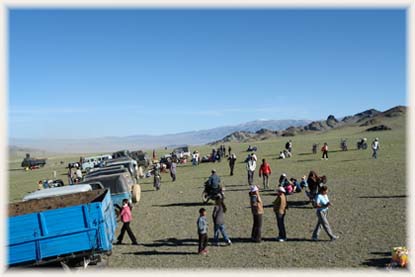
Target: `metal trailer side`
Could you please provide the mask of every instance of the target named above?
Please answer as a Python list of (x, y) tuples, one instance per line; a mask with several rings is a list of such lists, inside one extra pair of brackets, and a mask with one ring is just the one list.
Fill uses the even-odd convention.
[(116, 220), (109, 190), (96, 190), (85, 192), (68, 195), (14, 203), (9, 204), (8, 233), (8, 266), (29, 265), (38, 265), (50, 262), (64, 260), (68, 261), (75, 257), (86, 257), (102, 253), (111, 253), (116, 227)]

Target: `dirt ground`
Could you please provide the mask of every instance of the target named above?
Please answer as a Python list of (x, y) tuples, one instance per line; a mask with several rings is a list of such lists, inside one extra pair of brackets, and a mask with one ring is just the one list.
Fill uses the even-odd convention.
[[(259, 159), (265, 158), (269, 160), (273, 171), (271, 182), (274, 188), (280, 174), (285, 173), (298, 179), (312, 169), (328, 177), (329, 197), (334, 206), (330, 208), (328, 218), (334, 232), (341, 237), (332, 243), (322, 230), (319, 243), (311, 241), (311, 235), (317, 220), (315, 211), (308, 202), (304, 192), (288, 196), (289, 209), (286, 216), (287, 242), (276, 242), (277, 233), (276, 220), (271, 204), (275, 197), (275, 191), (261, 191), (265, 209), (262, 234), (263, 242), (258, 244), (250, 242), (252, 219), (249, 203), (245, 166), (241, 161), (247, 155), (242, 144), (237, 151), (238, 161), (235, 176), (229, 176), (227, 161), (215, 164), (202, 164), (196, 168), (188, 164), (179, 166), (177, 182), (172, 183), (168, 174), (163, 175), (161, 191), (153, 191), (151, 178), (143, 181), (142, 188), (142, 200), (133, 211), (134, 219), (132, 227), (140, 243), (140, 246), (132, 246), (128, 237), (124, 239), (124, 245), (114, 247), (113, 255), (109, 259), (109, 266), (119, 268), (290, 268), (294, 269), (309, 268), (381, 268), (390, 262), (390, 254), (392, 247), (406, 245), (406, 221), (405, 150), (404, 144), (396, 143), (394, 135), (382, 138), (382, 149), (378, 160), (371, 159), (371, 150), (359, 151), (352, 149), (347, 152), (330, 152), (328, 161), (321, 161), (320, 154), (314, 155), (309, 153), (299, 145), (294, 144), (294, 157), (287, 160), (276, 160), (276, 149), (282, 148), (283, 142), (268, 142), (259, 145), (260, 149), (257, 154)], [(207, 256), (197, 255), (197, 242), (196, 221), (200, 207), (205, 207), (208, 212), (210, 243), (213, 237), (213, 226), (211, 216), (213, 204), (203, 205), (201, 200), (202, 184), (212, 168), (217, 169), (226, 188), (225, 194), (228, 211), (225, 217), (226, 227), (233, 244), (225, 247), (224, 241), (218, 248), (209, 244)], [(262, 187), (261, 180), (256, 173), (255, 182)], [(274, 148), (273, 153), (267, 150)]]
[[(141, 180), (142, 192), (141, 201), (134, 206), (132, 228), (139, 241), (139, 246), (132, 245), (127, 235), (124, 239), (124, 245), (114, 245), (113, 254), (106, 260), (108, 269), (224, 269), (253, 268), (298, 270), (309, 269), (384, 268), (390, 261), (392, 247), (407, 245), (407, 206), (405, 124), (402, 120), (388, 125), (393, 127), (393, 131), (373, 132), (363, 132), (363, 128), (349, 128), (318, 134), (292, 137), (294, 157), (284, 160), (277, 160), (278, 154), (284, 147), (287, 137), (251, 143), (258, 146), (257, 159), (268, 159), (273, 172), (270, 181), (273, 189), (281, 173), (299, 179), (311, 170), (328, 177), (329, 195), (332, 206), (329, 211), (328, 219), (335, 234), (341, 237), (332, 243), (323, 230), (318, 242), (311, 241), (311, 235), (317, 220), (315, 211), (308, 202), (304, 192), (288, 196), (289, 209), (286, 216), (287, 242), (278, 242), (276, 220), (271, 204), (275, 197), (275, 190), (261, 191), (265, 209), (262, 233), (262, 243), (250, 243), (252, 216), (249, 206), (248, 189), (244, 160), (248, 143), (231, 144), (233, 151), (238, 157), (234, 176), (230, 176), (227, 160), (217, 163), (204, 163), (194, 168), (190, 163), (179, 165), (177, 169), (177, 181), (172, 183), (169, 174), (162, 174), (161, 191), (154, 191), (151, 178)], [(226, 247), (222, 239), (219, 247), (211, 246), (213, 235), (212, 211), (213, 204), (204, 205), (201, 199), (202, 185), (209, 175), (212, 168), (216, 169), (226, 189), (225, 200), (228, 210), (225, 216), (225, 225), (233, 244)], [(9, 163), (9, 197), (12, 201), (20, 199), (26, 193), (36, 189), (37, 180), (50, 175), (53, 170), (58, 170), (58, 176), (64, 179), (66, 171), (59, 161), (63, 159), (65, 163), (74, 158), (49, 158), (46, 168), (28, 173), (20, 170), (18, 161)], [(206, 207), (208, 214), (210, 242), (208, 246), (209, 254), (205, 256), (198, 255), (196, 221), (200, 207)], [(365, 136), (370, 143), (376, 136), (380, 138), (381, 149), (377, 160), (371, 159), (371, 150), (356, 150), (356, 139)], [(311, 144), (329, 142), (329, 160), (320, 160), (321, 153), (311, 154)], [(343, 152), (339, 150), (340, 137), (348, 138), (349, 151)], [(203, 155), (208, 154), (212, 146), (192, 147)], [(257, 168), (255, 175), (255, 183), (262, 187)], [(119, 223), (117, 236), (121, 227)]]

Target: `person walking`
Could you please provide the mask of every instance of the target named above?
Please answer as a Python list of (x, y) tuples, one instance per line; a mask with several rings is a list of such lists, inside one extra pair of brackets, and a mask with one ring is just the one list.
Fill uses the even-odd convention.
[(192, 155), (192, 164), (193, 166), (197, 166), (198, 164), (198, 156), (196, 151), (194, 151)]
[(172, 182), (175, 182), (176, 178), (176, 170), (177, 164), (175, 160), (173, 160), (170, 165), (170, 175), (172, 179)]
[(262, 159), (262, 163), (259, 170), (259, 175), (260, 179), (262, 176), (263, 180), (263, 184), (264, 190), (267, 189), (269, 189), (269, 176), (270, 176), (272, 172), (270, 166), (266, 161), (265, 159)]
[(326, 141), (321, 149), (322, 153), (323, 151), (322, 159), (328, 160), (328, 145)]
[(376, 137), (374, 141), (373, 141), (371, 146), (373, 151), (372, 158), (377, 159), (377, 153), (379, 149), (379, 139), (377, 138)]
[(153, 185), (156, 190), (159, 190), (161, 185), (161, 173), (160, 175), (161, 170), (161, 166), (158, 160), (155, 160), (153, 166), (153, 176), (154, 174), (153, 181)]
[(76, 179), (80, 182), (82, 181), (82, 177), (83, 177), (81, 169), (78, 167), (75, 172), (76, 176)]
[(262, 219), (263, 213), (264, 215), (263, 203), (259, 193), (258, 187), (254, 185), (250, 187), (250, 193), (249, 191), (251, 210), (253, 217), (253, 225), (251, 235), (251, 240), (258, 243), (261, 242)]
[(317, 241), (321, 227), (324, 227), (323, 228), (328, 235), (332, 241), (338, 239), (338, 236), (334, 235), (327, 219), (328, 209), (328, 207), (332, 205), (329, 201), (327, 193), (328, 193), (328, 187), (324, 185), (321, 188), (320, 192), (316, 197), (315, 204), (318, 221), (312, 235), (312, 239), (313, 241)]
[(274, 200), (273, 205), (273, 210), (276, 216), (278, 229), (279, 231), (279, 235), (276, 239), (280, 242), (282, 242), (286, 241), (286, 233), (284, 220), (286, 212), (287, 206), (286, 190), (282, 187), (279, 187), (277, 191), (277, 198)]
[(232, 150), (231, 146), (228, 146), (228, 153), (229, 157), (231, 154), (231, 150)]
[(127, 230), (128, 236), (129, 236), (131, 240), (133, 245), (138, 245), (137, 241), (135, 236), (130, 228), (130, 223), (132, 219), (131, 209), (130, 208), (129, 204), (128, 199), (123, 199), (123, 207), (119, 216), (120, 216), (121, 220), (123, 224), (120, 235), (118, 236), (116, 244), (122, 244), (122, 241), (125, 233)]
[(68, 168), (68, 172), (67, 174), (68, 180), (68, 184), (70, 185), (74, 183), (73, 181), (72, 174), (72, 168), (69, 164)]
[(223, 198), (219, 198), (215, 200), (215, 205), (212, 216), (214, 224), (214, 243), (217, 247), (218, 246), (219, 238), (219, 233), (221, 233), (223, 237), (227, 244), (227, 245), (231, 245), (231, 241), (228, 236), (225, 229), (224, 218), (224, 212), (225, 214), (227, 209), (224, 203)]
[(255, 173), (256, 165), (256, 157), (254, 153), (251, 154), (251, 155), (247, 157), (246, 163), (247, 175), (248, 179), (248, 183), (251, 187), (253, 185), (254, 173)]
[(198, 253), (204, 255), (208, 253), (207, 246), (208, 239), (207, 235), (208, 229), (208, 224), (206, 216), (206, 209), (202, 208), (199, 211), (199, 219), (198, 217), (197, 222), (198, 238), (199, 236), (198, 243)]
[(236, 156), (233, 152), (228, 159), (229, 163), (230, 171), (230, 176), (233, 176), (234, 167), (236, 162)]

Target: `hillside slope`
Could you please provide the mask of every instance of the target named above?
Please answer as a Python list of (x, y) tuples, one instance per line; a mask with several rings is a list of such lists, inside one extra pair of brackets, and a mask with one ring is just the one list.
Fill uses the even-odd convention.
[(386, 130), (390, 129), (387, 122), (389, 119), (397, 117), (405, 117), (406, 115), (407, 108), (403, 106), (397, 106), (382, 112), (374, 109), (370, 109), (353, 115), (344, 117), (340, 120), (333, 115), (329, 115), (326, 120), (314, 121), (304, 126), (291, 126), (282, 131), (275, 131), (264, 129), (255, 132), (234, 132), (219, 140), (209, 143), (211, 145), (234, 142), (247, 142), (270, 139), (276, 137), (283, 136), (293, 136), (301, 134), (317, 133), (339, 128), (359, 126), (360, 127), (368, 127), (368, 129), (377, 130)]

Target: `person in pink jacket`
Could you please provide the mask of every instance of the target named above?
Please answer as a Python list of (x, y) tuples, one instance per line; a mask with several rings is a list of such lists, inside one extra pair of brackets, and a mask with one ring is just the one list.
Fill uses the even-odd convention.
[(267, 189), (269, 189), (269, 177), (271, 174), (271, 170), (270, 166), (266, 161), (265, 159), (262, 159), (262, 163), (259, 170), (259, 177), (263, 176), (263, 182), (264, 190)]
[(133, 245), (138, 245), (136, 238), (133, 233), (129, 226), (132, 219), (132, 216), (130, 207), (128, 201), (128, 199), (123, 199), (123, 207), (120, 214), (121, 222), (122, 220), (123, 224), (120, 235), (118, 236), (116, 244), (122, 244), (122, 241), (126, 230), (131, 240)]

